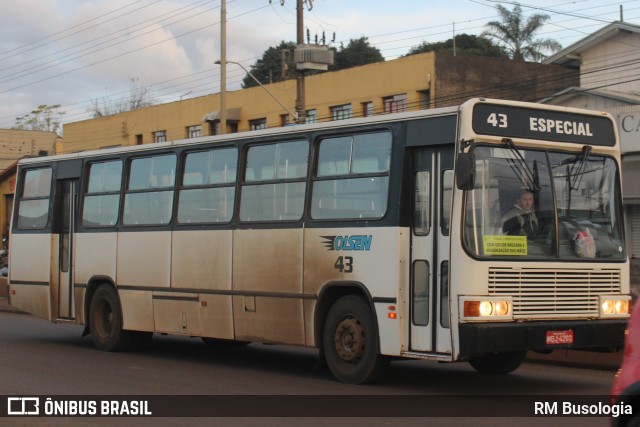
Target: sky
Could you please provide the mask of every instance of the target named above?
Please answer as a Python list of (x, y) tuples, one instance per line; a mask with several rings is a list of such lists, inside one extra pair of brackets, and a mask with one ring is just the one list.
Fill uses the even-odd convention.
[[(126, 98), (134, 88), (146, 90), (156, 103), (171, 102), (218, 92), (220, 88), (220, 69), (214, 62), (220, 58), (220, 0), (3, 0), (0, 4), (0, 128), (12, 128), (18, 117), (28, 114), (40, 105), (60, 105), (64, 124), (92, 118), (91, 107), (114, 105)], [(477, 0), (307, 0), (303, 18), (312, 38), (324, 32), (328, 42), (336, 47), (363, 36), (389, 60), (397, 59), (419, 43), (444, 41), (462, 33), (480, 35), (489, 21), (500, 20), (495, 7), (498, 3), (511, 10), (515, 4), (508, 1)], [(248, 69), (266, 49), (283, 41), (294, 41), (296, 36), (296, 0), (227, 0), (227, 60), (241, 62)], [(621, 17), (621, 5), (625, 22), (640, 25), (640, 0), (529, 0), (520, 2), (525, 17), (538, 13), (549, 15), (549, 19), (538, 34), (539, 38), (552, 38), (567, 47)], [(229, 64), (227, 70), (227, 84), (229, 91), (239, 89), (244, 73), (237, 65)]]

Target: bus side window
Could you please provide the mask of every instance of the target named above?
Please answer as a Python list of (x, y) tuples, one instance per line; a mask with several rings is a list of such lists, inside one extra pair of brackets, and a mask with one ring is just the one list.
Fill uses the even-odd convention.
[(32, 170), (29, 170), (24, 173), (24, 178), (22, 191), (18, 207), (18, 228), (34, 229), (46, 227), (49, 215), (49, 204), (51, 187), (52, 171), (49, 167)]
[(235, 198), (235, 187), (238, 155), (236, 147), (218, 148), (206, 151), (190, 152), (185, 157), (185, 165), (180, 189), (177, 221), (182, 224), (195, 223), (214, 223), (229, 222), (232, 216)]
[(317, 171), (313, 186), (313, 195), (311, 215), (315, 219), (342, 219), (381, 218), (385, 215), (387, 208), (391, 146), (391, 133), (381, 132), (361, 134), (346, 137), (326, 138), (320, 142)]
[(170, 223), (173, 200), (173, 191), (175, 178), (176, 158), (175, 154), (162, 154), (156, 156), (132, 159), (130, 166), (130, 176), (129, 185), (125, 194), (123, 222), (126, 225), (164, 225)]
[(106, 162), (92, 163), (89, 166), (89, 174), (86, 193), (83, 200), (82, 217), (82, 226), (111, 226), (116, 225), (120, 203), (120, 196), (122, 173), (122, 160), (115, 160)]
[(309, 154), (309, 142), (304, 140), (249, 147), (241, 199), (240, 204), (240, 221), (296, 221), (301, 218), (304, 208), (304, 204)]

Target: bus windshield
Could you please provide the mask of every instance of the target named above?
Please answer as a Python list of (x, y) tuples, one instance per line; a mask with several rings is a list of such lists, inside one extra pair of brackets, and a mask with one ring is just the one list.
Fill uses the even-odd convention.
[(476, 174), (475, 189), (466, 192), (466, 200), (463, 236), (465, 247), (470, 254), (479, 257), (502, 257), (524, 259), (583, 259), (622, 260), (626, 258), (622, 226), (621, 198), (618, 181), (617, 165), (613, 158), (591, 154), (588, 146), (580, 153), (559, 152), (524, 149), (508, 144), (504, 147), (477, 146), (474, 150), (476, 161)]

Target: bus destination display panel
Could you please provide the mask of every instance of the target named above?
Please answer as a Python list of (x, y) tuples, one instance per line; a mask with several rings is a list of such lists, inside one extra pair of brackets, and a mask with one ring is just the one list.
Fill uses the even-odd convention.
[(485, 103), (480, 103), (474, 106), (473, 112), (472, 125), (474, 132), (480, 134), (509, 137), (546, 140), (551, 141), (614, 147), (616, 140), (612, 121), (608, 117), (577, 114), (567, 112), (517, 107)]

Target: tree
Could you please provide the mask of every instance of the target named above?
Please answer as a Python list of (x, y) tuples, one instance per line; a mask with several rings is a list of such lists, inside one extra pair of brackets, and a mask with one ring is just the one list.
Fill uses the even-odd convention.
[[(251, 73), (263, 84), (273, 83), (296, 78), (296, 65), (294, 61), (294, 51), (297, 45), (293, 42), (281, 41), (280, 45), (273, 47), (269, 47), (250, 69)], [(358, 39), (351, 39), (345, 48), (343, 44), (339, 49), (332, 48), (334, 52), (334, 64), (328, 68), (333, 71), (385, 60), (378, 49), (370, 45), (366, 36)], [(256, 81), (247, 74), (242, 81), (242, 87), (247, 88), (257, 86)], [(322, 71), (306, 71), (308, 76)]]
[[(296, 45), (294, 42), (289, 42), (281, 41), (280, 45), (273, 47), (269, 47), (250, 69), (250, 71), (261, 83), (265, 84), (287, 80), (295, 77), (296, 67), (294, 61), (293, 52)], [(253, 87), (258, 85), (250, 75), (246, 75), (242, 82), (242, 88), (246, 88)]]
[(556, 52), (563, 47), (555, 40), (551, 39), (534, 39), (536, 33), (550, 17), (544, 14), (535, 14), (531, 16), (525, 21), (521, 7), (517, 2), (512, 11), (507, 10), (503, 5), (497, 5), (496, 7), (501, 17), (501, 21), (492, 21), (486, 24), (487, 29), (480, 35), (483, 37), (492, 38), (497, 40), (505, 45), (511, 59), (518, 61), (532, 60), (540, 63), (546, 56), (541, 52), (544, 51)]
[(62, 127), (62, 123), (61, 118), (66, 113), (60, 110), (61, 105), (40, 105), (30, 113), (16, 118), (16, 122), (13, 129), (33, 130), (54, 132), (59, 133)]
[(379, 49), (369, 44), (368, 38), (364, 36), (358, 39), (351, 39), (345, 48), (341, 43), (340, 49), (336, 51), (334, 58), (334, 64), (329, 68), (332, 70), (339, 70), (372, 63), (385, 61)]
[(111, 100), (107, 98), (103, 98), (101, 102), (96, 99), (93, 105), (87, 111), (93, 114), (95, 118), (138, 109), (154, 105), (156, 101), (153, 97), (151, 88), (142, 86), (138, 78), (130, 77), (131, 89), (128, 95), (118, 100)]
[[(473, 35), (463, 34), (455, 35), (455, 42), (456, 52), (460, 53), (480, 56), (499, 57), (508, 57), (506, 50), (501, 46), (494, 44), (491, 40)], [(447, 52), (454, 53), (453, 44), (454, 38), (441, 42), (429, 43), (423, 42), (419, 45), (412, 47), (408, 52), (406, 56), (432, 51), (439, 52)]]

